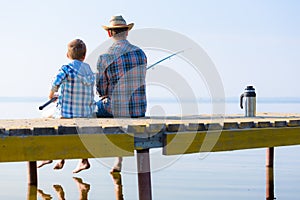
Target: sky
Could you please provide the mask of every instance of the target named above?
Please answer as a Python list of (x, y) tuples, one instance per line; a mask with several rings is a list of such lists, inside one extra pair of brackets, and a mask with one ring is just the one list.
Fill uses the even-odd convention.
[[(12, 0), (8, 1), (0, 0), (0, 27), (1, 31), (0, 44), (1, 67), (0, 96), (35, 96), (39, 97), (48, 96), (52, 78), (61, 66), (69, 61), (66, 57), (67, 43), (73, 39), (80, 38), (87, 44), (88, 54), (108, 39), (108, 35), (100, 26), (109, 24), (110, 17), (114, 15), (122, 15), (128, 23), (135, 22), (134, 30), (149, 28), (166, 29), (184, 35), (199, 45), (207, 54), (214, 64), (221, 79), (226, 97), (238, 97), (247, 85), (253, 85), (259, 97), (300, 97), (299, 83), (300, 67), (300, 1), (294, 0), (191, 0), (182, 1), (178, 0), (166, 1), (157, 0), (145, 1), (138, 0), (130, 1), (117, 0), (113, 1), (85, 0), (55, 0), (47, 1), (29, 0), (23, 1)], [(150, 61), (153, 55), (150, 50), (147, 55)]]

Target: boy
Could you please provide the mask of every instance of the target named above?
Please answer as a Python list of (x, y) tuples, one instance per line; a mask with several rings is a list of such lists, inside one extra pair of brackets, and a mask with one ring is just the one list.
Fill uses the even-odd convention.
[[(67, 65), (63, 65), (59, 71), (53, 82), (51, 90), (49, 94), (50, 99), (56, 96), (56, 92), (60, 89), (60, 94), (58, 99), (58, 103), (60, 110), (61, 118), (87, 118), (92, 117), (95, 109), (94, 96), (94, 86), (95, 78), (93, 72), (88, 64), (83, 62), (85, 58), (86, 52), (86, 46), (84, 42), (79, 39), (75, 39), (68, 44), (68, 48), (67, 57), (72, 61)], [(82, 159), (78, 164), (78, 166), (73, 171), (73, 173), (77, 173), (83, 170), (91, 168), (88, 159)], [(55, 165), (54, 169), (62, 169), (64, 165), (65, 161), (61, 160)], [(52, 163), (52, 159), (47, 161), (43, 161), (38, 167), (39, 168), (46, 164)]]

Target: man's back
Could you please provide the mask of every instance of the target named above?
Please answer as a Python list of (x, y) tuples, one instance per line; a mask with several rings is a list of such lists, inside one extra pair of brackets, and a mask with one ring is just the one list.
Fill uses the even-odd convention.
[(114, 116), (131, 117), (140, 117), (145, 115), (147, 103), (146, 98), (145, 78), (146, 74), (147, 58), (144, 52), (139, 48), (131, 44), (126, 40), (121, 40), (115, 42), (109, 49), (107, 53), (100, 56), (97, 65), (99, 74), (97, 76), (97, 90), (100, 96), (108, 96), (110, 102), (104, 105), (106, 110)]

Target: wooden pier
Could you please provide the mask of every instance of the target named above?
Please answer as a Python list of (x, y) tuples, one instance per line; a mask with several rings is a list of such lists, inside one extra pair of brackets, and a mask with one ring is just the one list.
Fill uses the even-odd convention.
[(151, 199), (151, 182), (149, 148), (163, 148), (163, 155), (185, 154), (203, 152), (229, 151), (256, 148), (267, 148), (269, 153), (267, 159), (267, 165), (273, 165), (273, 148), (279, 146), (300, 145), (300, 114), (278, 114), (258, 113), (256, 117), (248, 118), (239, 115), (225, 116), (212, 116), (206, 115), (178, 117), (157, 117), (132, 119), (128, 118), (111, 119), (105, 118), (99, 119), (30, 119), (0, 120), (0, 162), (13, 162), (28, 161), (29, 184), (37, 185), (36, 161), (41, 160), (113, 157), (120, 156), (133, 156), (135, 150), (137, 153), (137, 164), (139, 172), (139, 183), (140, 199)]

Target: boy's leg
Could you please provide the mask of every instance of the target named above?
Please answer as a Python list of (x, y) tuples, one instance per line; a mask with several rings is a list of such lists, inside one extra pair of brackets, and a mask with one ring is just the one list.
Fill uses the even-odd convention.
[(77, 166), (73, 171), (73, 173), (77, 173), (83, 170), (89, 169), (90, 168), (90, 164), (88, 160), (89, 159), (82, 159), (81, 162), (79, 162)]
[(59, 161), (59, 163), (58, 161), (54, 167), (55, 170), (62, 169), (65, 163), (65, 160), (63, 159)]
[(37, 168), (40, 168), (47, 164), (49, 164), (53, 162), (52, 160), (44, 160), (46, 161), (41, 161), (37, 166)]

